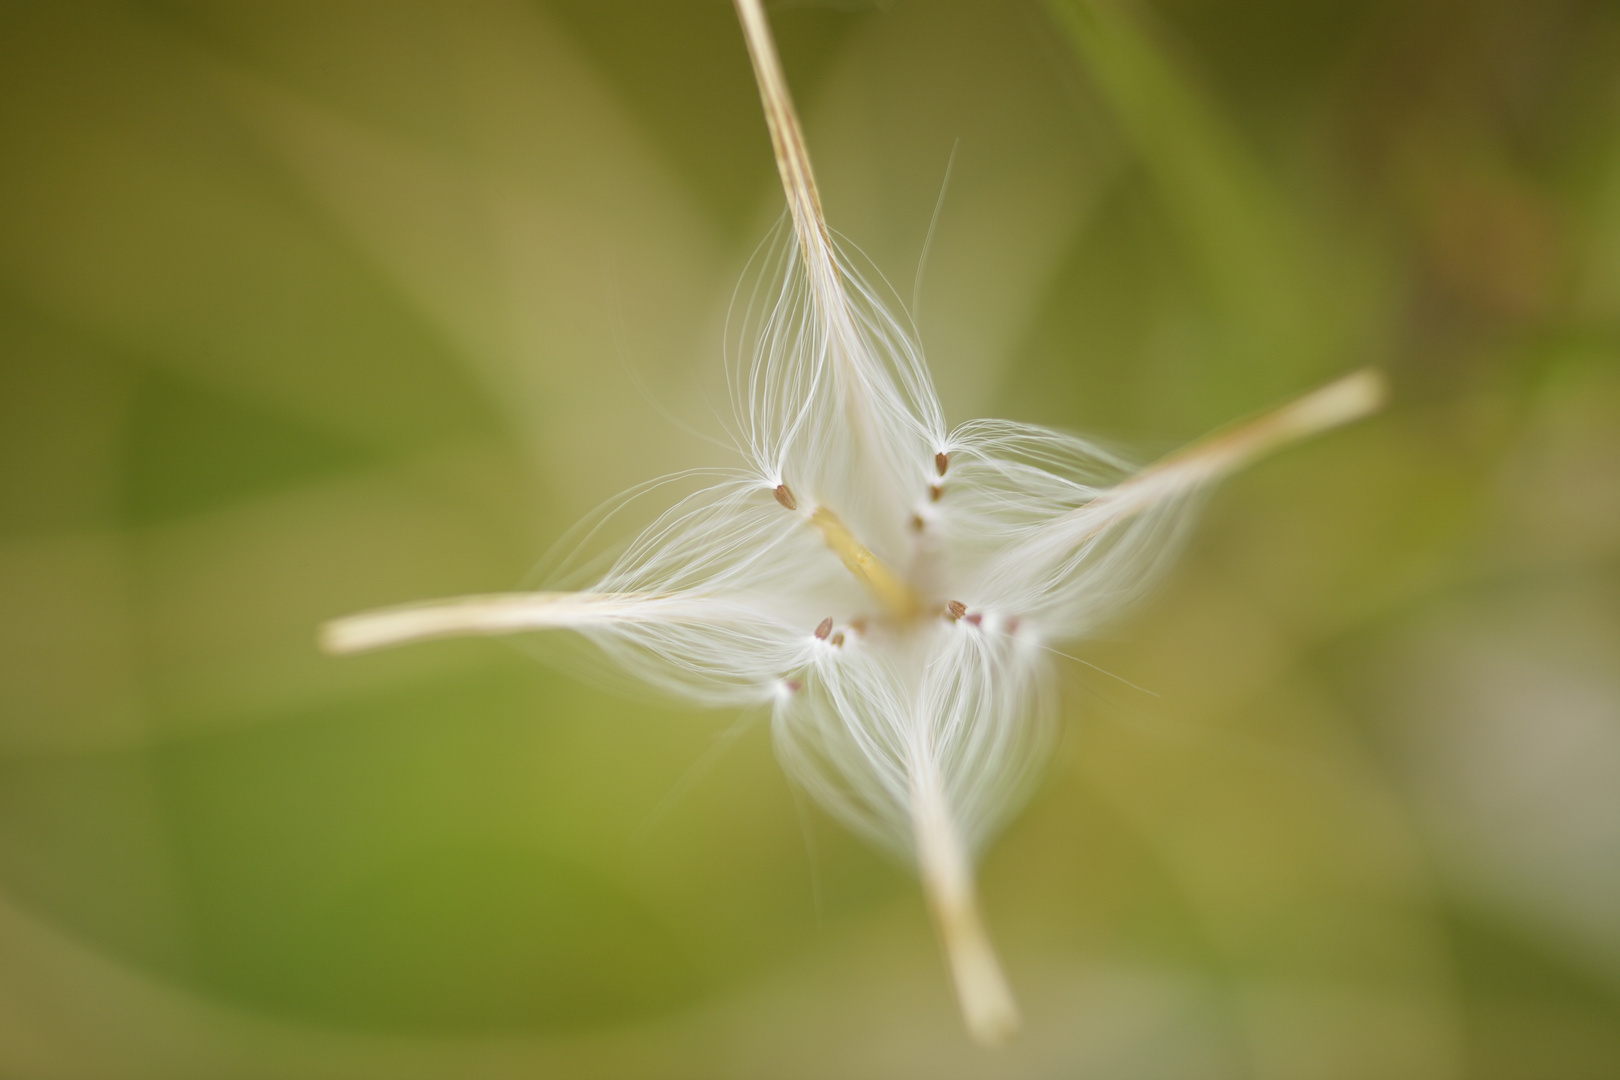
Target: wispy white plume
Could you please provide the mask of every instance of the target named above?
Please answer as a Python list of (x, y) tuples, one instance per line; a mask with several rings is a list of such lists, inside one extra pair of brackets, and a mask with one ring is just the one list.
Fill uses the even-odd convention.
[(624, 670), (653, 687), (704, 704), (769, 706), (780, 759), (794, 778), (847, 825), (917, 865), (971, 1033), (986, 1044), (1002, 1040), (1018, 1027), (1018, 1012), (978, 912), (972, 870), (974, 857), (1016, 808), (1044, 759), (1056, 712), (1050, 643), (1085, 635), (1139, 594), (1165, 559), (1193, 497), (1210, 483), (1278, 445), (1354, 420), (1379, 407), (1384, 391), (1379, 375), (1361, 371), (1139, 471), (1077, 438), (1033, 426), (981, 419), (948, 431), (920, 346), (840, 247), (825, 221), (804, 140), (758, 0), (736, 0), (787, 199), (789, 225), (763, 247), (731, 341), (737, 360), (729, 370), (742, 468), (670, 507), (588, 590), (471, 597), (385, 609), (337, 620), (323, 630), (324, 647), (340, 654), (438, 637), (563, 629), (582, 634)]

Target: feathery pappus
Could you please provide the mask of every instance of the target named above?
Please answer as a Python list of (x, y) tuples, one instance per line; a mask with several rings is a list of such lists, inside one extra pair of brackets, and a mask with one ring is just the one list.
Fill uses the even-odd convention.
[(781, 764), (823, 807), (861, 834), (915, 864), (940, 935), (967, 1027), (980, 1042), (996, 1043), (1017, 1030), (1019, 1013), (975, 902), (973, 860), (1014, 812), (1046, 757), (1057, 711), (1053, 644), (1086, 636), (1139, 594), (1163, 562), (1197, 492), (1269, 449), (1367, 415), (1381, 404), (1385, 386), (1376, 372), (1357, 372), (1138, 471), (1074, 435), (1018, 423), (983, 419), (948, 427), (918, 340), (845, 254), (825, 220), (806, 144), (759, 0), (735, 0), (787, 202), (787, 225), (763, 250), (759, 279), (740, 323), (738, 369), (729, 372), (739, 466), (665, 511), (589, 589), (473, 596), (394, 607), (337, 619), (322, 629), (323, 647), (342, 654), (439, 637), (567, 630), (584, 636), (627, 673), (676, 697), (706, 705), (768, 707)]

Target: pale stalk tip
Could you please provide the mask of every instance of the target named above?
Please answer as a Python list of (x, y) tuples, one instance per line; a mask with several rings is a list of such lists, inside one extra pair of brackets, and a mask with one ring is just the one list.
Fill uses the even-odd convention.
[(936, 903), (936, 916), (966, 1027), (976, 1042), (988, 1047), (998, 1046), (1016, 1034), (1021, 1026), (1021, 1016), (975, 904), (970, 896), (947, 911), (943, 903)]
[(536, 593), (474, 595), (402, 605), (358, 613), (325, 622), (317, 633), (321, 650), (336, 656), (439, 638), (509, 634), (531, 630), (579, 626), (591, 621), (634, 614), (647, 597), (627, 594)]
[(323, 653), (336, 656), (372, 651), (429, 637), (443, 636), (444, 631), (425, 626), (419, 605), (362, 612), (330, 620), (319, 626), (316, 642)]
[(1352, 373), (1324, 386), (1300, 399), (1291, 407), (1298, 418), (1300, 427), (1307, 432), (1324, 430), (1363, 418), (1381, 409), (1390, 396), (1387, 377), (1377, 369), (1367, 368)]
[(322, 652), (336, 656), (355, 654), (426, 639), (475, 632), (462, 624), (463, 620), (445, 616), (456, 610), (442, 603), (427, 605), (412, 605), (359, 613), (327, 621), (318, 629), (317, 642)]
[(360, 650), (364, 646), (358, 646), (353, 643), (348, 617), (328, 621), (320, 625), (317, 632), (317, 645), (322, 652), (331, 655), (343, 655)]
[(1077, 540), (1095, 535), (1114, 522), (1144, 511), (1156, 503), (1206, 484), (1281, 446), (1357, 421), (1378, 410), (1388, 398), (1387, 380), (1382, 373), (1369, 367), (1346, 375), (1269, 412), (1212, 435), (1152, 465), (1075, 512), (1086, 521), (1087, 529)]
[(944, 801), (936, 768), (930, 764), (918, 770), (913, 791), (913, 828), (920, 875), (928, 905), (937, 926), (966, 1027), (975, 1041), (987, 1047), (999, 1046), (1022, 1026), (1019, 1011), (979, 912), (969, 857)]

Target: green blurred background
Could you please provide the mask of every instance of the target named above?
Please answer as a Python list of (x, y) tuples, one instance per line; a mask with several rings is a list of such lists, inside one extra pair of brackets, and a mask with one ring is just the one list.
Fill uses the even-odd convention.
[(1620, 1061), (1620, 5), (1584, 0), (1060, 0), (1020, 3), (778, 3), (771, 10), (834, 221), (908, 298), (953, 145), (957, 153), (915, 312), (952, 421), (992, 414), (1076, 428), (1148, 458), (1359, 364), (1387, 369), (1396, 395), (1386, 415), (1269, 460), (1219, 491), (1176, 570), (1147, 606), (1068, 665), (1065, 738), (1045, 785), (983, 864), (983, 902), (1028, 1018), (1020, 1040), (992, 1054), (967, 1043), (915, 884), (794, 795), (774, 763), (763, 722), (620, 699), (497, 642), (454, 642), (336, 661), (314, 651), (318, 622), (372, 604), (517, 586), (574, 519), (626, 486), (684, 465), (715, 463), (721, 339), (732, 286), (781, 204), (746, 59), (726, 0), (407, 2), (212, 0), (0, 5), (0, 1077), (233, 1077), (1615, 1077)]

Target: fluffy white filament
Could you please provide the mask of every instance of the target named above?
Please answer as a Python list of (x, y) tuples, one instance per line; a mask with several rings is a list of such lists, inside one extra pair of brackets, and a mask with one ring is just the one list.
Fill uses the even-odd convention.
[(980, 917), (973, 887), (973, 858), (1017, 806), (1043, 759), (1055, 713), (1050, 642), (1084, 635), (1138, 594), (1161, 564), (1196, 492), (1268, 449), (1361, 417), (1379, 406), (1384, 388), (1377, 374), (1359, 372), (1138, 472), (1077, 438), (1028, 425), (976, 420), (948, 432), (920, 348), (838, 246), (824, 219), (803, 137), (758, 0), (736, 0), (783, 183), (792, 227), (764, 247), (733, 343), (740, 361), (731, 376), (742, 470), (673, 505), (587, 590), (471, 597), (391, 608), (336, 620), (322, 631), (327, 650), (346, 653), (432, 638), (567, 629), (587, 637), (621, 668), (656, 688), (705, 704), (768, 704), (782, 764), (823, 806), (860, 833), (917, 863), (969, 1029), (982, 1042), (996, 1043), (1018, 1027), (1018, 1012)]

